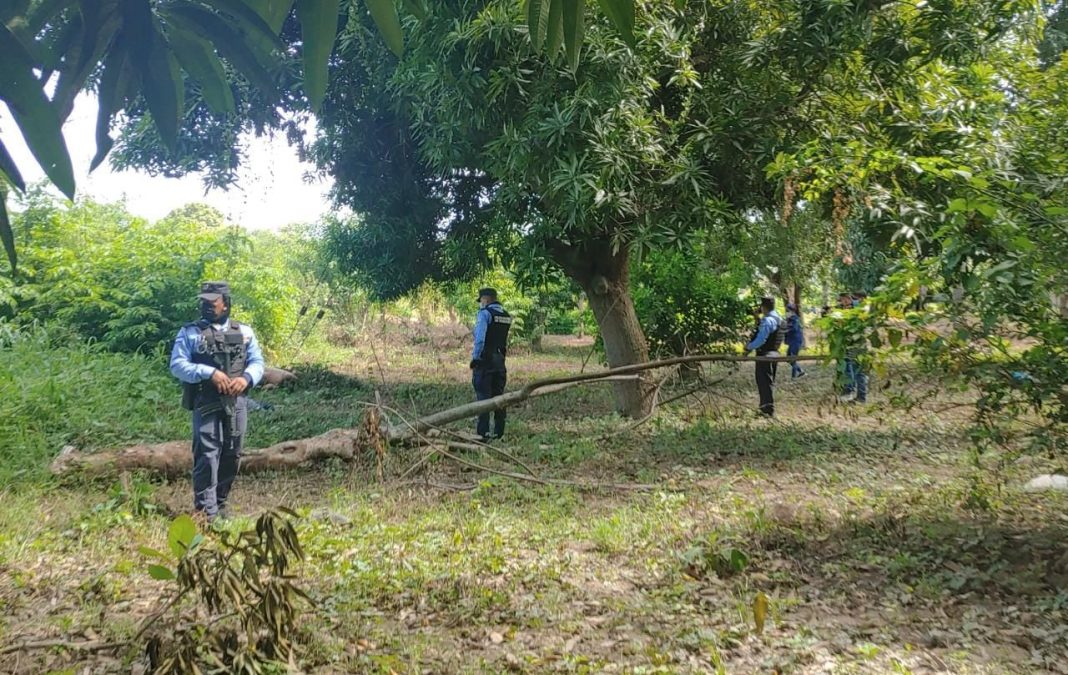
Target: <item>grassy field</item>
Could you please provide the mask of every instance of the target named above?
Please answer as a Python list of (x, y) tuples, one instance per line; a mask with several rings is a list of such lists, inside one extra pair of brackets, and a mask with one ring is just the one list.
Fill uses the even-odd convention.
[[(779, 418), (756, 419), (751, 367), (706, 369), (713, 387), (667, 404), (640, 426), (613, 414), (607, 385), (591, 385), (536, 399), (513, 411), (504, 447), (553, 484), (518, 482), (439, 458), (414, 480), (378, 482), (369, 466), (330, 463), (303, 471), (240, 478), (235, 494), (239, 528), (265, 509), (282, 503), (303, 514), (297, 528), (308, 554), (299, 578), (317, 602), (301, 622), (302, 668), (310, 672), (462, 672), (999, 673), (1068, 672), (1068, 497), (1020, 491), (1021, 483), (1053, 466), (1042, 458), (1025, 458), (993, 472), (977, 470), (967, 444), (967, 393), (942, 393), (909, 412), (887, 404), (905, 385), (915, 391), (938, 383), (901, 383), (905, 366), (879, 377), (867, 408), (835, 404), (830, 367), (811, 366), (809, 377), (779, 386)], [(121, 640), (157, 605), (164, 583), (149, 579), (137, 546), (162, 547), (170, 517), (190, 507), (188, 482), (164, 483), (137, 476), (118, 481), (58, 483), (43, 477), (47, 457), (34, 455), (0, 493), (0, 645), (51, 638)], [(296, 388), (259, 394), (274, 409), (252, 413), (251, 447), (356, 423), (377, 389), (389, 405), (408, 416), (471, 399), (463, 333), (397, 328), (314, 351)], [(0, 654), (0, 672), (140, 672), (137, 653), (84, 654), (55, 648)], [(516, 353), (510, 362), (510, 389), (533, 379), (578, 371), (591, 351), (588, 343), (556, 339), (543, 354)], [(157, 401), (154, 422), (106, 430), (110, 440), (171, 440), (184, 434), (176, 398)], [(55, 420), (49, 442), (92, 441), (91, 416)], [(758, 634), (751, 607), (758, 592), (769, 598), (768, 625)], [(411, 450), (392, 449), (388, 469), (395, 476), (418, 458)], [(514, 471), (496, 455), (470, 452), (466, 460)], [(692, 383), (668, 383), (661, 399), (685, 392)], [(163, 371), (146, 390), (164, 392)], [(145, 402), (131, 395), (130, 409), (142, 410)]]

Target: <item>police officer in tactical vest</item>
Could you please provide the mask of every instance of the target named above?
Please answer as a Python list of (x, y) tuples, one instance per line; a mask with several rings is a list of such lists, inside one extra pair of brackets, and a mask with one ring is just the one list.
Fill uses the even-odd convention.
[(195, 510), (204, 514), (209, 521), (227, 516), (226, 503), (238, 469), (247, 422), (246, 392), (263, 378), (264, 360), (253, 329), (230, 319), (231, 303), (230, 290), (227, 282), (205, 282), (199, 295), (201, 317), (199, 321), (187, 324), (179, 331), (171, 355), (170, 370), (183, 384), (182, 406), (193, 412), (193, 469), (192, 476)]
[[(754, 350), (757, 356), (779, 356), (779, 350), (784, 341), (786, 324), (782, 317), (775, 310), (775, 300), (769, 296), (761, 299), (760, 311), (762, 315), (755, 335), (746, 347), (746, 352)], [(774, 416), (774, 405), (773, 388), (778, 364), (774, 362), (757, 361), (755, 365), (755, 377), (759, 395), (759, 412), (769, 417)]]
[[(508, 335), (513, 319), (498, 302), (496, 291), (490, 287), (479, 290), (479, 309), (474, 330), (474, 345), (470, 367), (472, 371), (472, 380), (477, 400), (484, 400), (504, 393), (507, 379), (506, 358)], [(492, 436), (490, 432), (490, 412), (479, 415), (476, 429), (479, 436), (486, 440), (503, 437), (505, 425), (506, 412), (503, 408), (494, 411), (494, 426)]]

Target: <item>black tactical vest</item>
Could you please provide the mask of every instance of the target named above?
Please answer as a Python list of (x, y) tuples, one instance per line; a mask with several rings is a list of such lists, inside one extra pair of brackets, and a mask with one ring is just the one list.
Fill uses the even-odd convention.
[[(248, 359), (247, 343), (238, 323), (231, 320), (227, 330), (216, 330), (209, 322), (202, 320), (186, 326), (199, 328), (200, 336), (191, 359), (194, 363), (207, 365), (220, 370), (231, 378), (243, 376)], [(210, 379), (191, 386), (192, 390), (184, 395), (188, 398), (192, 398), (191, 404), (203, 412), (232, 403), (232, 397), (222, 397)]]
[(780, 317), (776, 317), (777, 323), (777, 329), (769, 334), (764, 344), (756, 349), (756, 355), (761, 356), (765, 355), (771, 352), (778, 352), (785, 339), (786, 327), (786, 321)]
[(486, 335), (483, 350), (478, 358), (488, 361), (493, 361), (495, 356), (502, 360), (506, 355), (509, 330), (514, 320), (508, 313), (498, 306), (489, 306), (484, 309), (491, 314), (491, 318)]

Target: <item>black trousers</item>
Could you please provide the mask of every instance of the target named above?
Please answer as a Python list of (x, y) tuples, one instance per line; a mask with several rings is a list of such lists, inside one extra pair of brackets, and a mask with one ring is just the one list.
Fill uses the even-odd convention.
[(759, 397), (759, 412), (770, 417), (774, 415), (774, 399), (773, 390), (775, 378), (777, 371), (777, 362), (772, 362), (758, 361), (755, 365), (755, 376)]
[[(472, 381), (477, 400), (485, 400), (504, 393), (507, 380), (507, 371), (503, 366), (487, 368), (480, 367), (474, 369), (472, 373)], [(506, 417), (506, 410), (502, 408), (492, 412), (494, 425), (493, 435), (497, 437), (503, 436)], [(490, 413), (485, 413), (478, 416), (476, 431), (478, 435), (485, 437), (490, 435)]]

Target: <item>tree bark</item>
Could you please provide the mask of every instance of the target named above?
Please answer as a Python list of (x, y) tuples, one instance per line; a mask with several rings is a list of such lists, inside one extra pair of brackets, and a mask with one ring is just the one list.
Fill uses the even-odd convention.
[[(550, 247), (554, 257), (566, 273), (582, 287), (596, 319), (604, 345), (606, 358), (610, 369), (646, 362), (649, 356), (648, 346), (636, 314), (629, 288), (629, 252), (624, 246), (615, 251), (608, 240), (593, 240), (574, 246), (567, 246), (557, 243)], [(642, 377), (635, 381), (616, 382), (613, 388), (617, 411), (634, 418), (642, 418), (652, 410), (653, 387), (647, 378)]]

